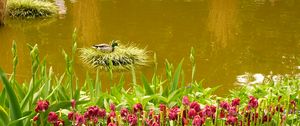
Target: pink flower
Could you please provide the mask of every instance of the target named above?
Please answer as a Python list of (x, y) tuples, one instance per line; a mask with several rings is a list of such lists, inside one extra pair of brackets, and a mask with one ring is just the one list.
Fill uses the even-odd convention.
[(39, 116), (37, 115), (33, 117), (33, 121), (37, 121), (39, 118)]
[(141, 112), (143, 111), (143, 107), (141, 103), (136, 103), (138, 104), (135, 104), (133, 108), (134, 112), (134, 113)]
[(171, 108), (169, 111), (169, 119), (172, 120), (177, 120), (179, 112), (180, 112), (180, 109), (179, 108), (175, 106), (176, 107)]
[(254, 97), (253, 96), (249, 96), (250, 99), (248, 103), (248, 109), (257, 108), (258, 106), (258, 100)]
[(193, 101), (190, 105), (190, 108), (192, 108), (196, 110), (196, 112), (200, 112), (201, 111), (200, 104), (194, 101), (194, 103)]
[(70, 112), (68, 114), (68, 119), (72, 121), (76, 119), (75, 118), (77, 114), (78, 113)]
[(76, 117), (76, 126), (80, 126), (84, 124), (85, 124), (85, 119), (83, 115), (81, 115), (77, 114)]
[(49, 102), (47, 100), (43, 101), (44, 100), (39, 100), (37, 103), (37, 105), (35, 109), (36, 112), (42, 112), (40, 111), (44, 112), (48, 109), (49, 105)]
[(220, 107), (226, 110), (228, 110), (230, 106), (228, 102), (226, 102), (222, 101), (221, 103), (220, 101)]
[(239, 98), (235, 98), (234, 100), (233, 98), (231, 105), (234, 106), (240, 105), (240, 99)]
[(110, 109), (111, 111), (115, 111), (115, 106), (112, 102), (110, 105)]
[(123, 121), (127, 120), (127, 115), (128, 117), (129, 112), (127, 108), (122, 108), (120, 112), (121, 116)]
[(230, 107), (228, 111), (228, 115), (231, 116), (236, 116), (238, 114), (237, 111), (236, 107)]
[(58, 115), (54, 112), (50, 112), (48, 115), (48, 122), (54, 124), (58, 121)]
[(237, 122), (237, 118), (233, 116), (227, 116), (226, 123), (226, 125), (235, 125)]
[(98, 116), (102, 118), (104, 118), (106, 116), (106, 112), (105, 109), (99, 109)]
[(193, 120), (192, 125), (195, 126), (201, 126), (205, 123), (205, 119), (201, 117), (198, 115), (196, 115)]
[(160, 106), (160, 111), (165, 112), (166, 110), (166, 106), (164, 104), (160, 104), (159, 108)]
[(62, 120), (57, 120), (55, 124), (54, 122), (54, 126), (64, 126), (64, 121)]
[(137, 124), (138, 119), (136, 115), (132, 114), (128, 115), (128, 121), (130, 125), (131, 126), (136, 126)]
[(195, 118), (193, 117), (197, 115), (197, 112), (194, 110), (196, 109), (191, 108), (188, 112), (188, 117), (192, 119), (193, 118)]
[(111, 122), (106, 126), (117, 126), (115, 123)]
[(183, 96), (182, 103), (183, 105), (187, 106), (191, 103), (190, 102), (187, 96)]
[(208, 105), (207, 104), (203, 110), (203, 114), (207, 117), (213, 117), (216, 115), (214, 115), (216, 111), (216, 107), (212, 105), (210, 106)]
[(74, 110), (76, 106), (76, 102), (73, 98), (71, 101), (71, 105)]

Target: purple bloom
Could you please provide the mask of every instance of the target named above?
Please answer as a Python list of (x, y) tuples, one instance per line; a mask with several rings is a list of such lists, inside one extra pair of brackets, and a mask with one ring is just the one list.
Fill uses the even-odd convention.
[(110, 109), (111, 111), (115, 111), (115, 109), (116, 109), (114, 104), (112, 102), (110, 105)]
[(194, 103), (193, 101), (190, 105), (190, 108), (192, 108), (196, 110), (196, 112), (200, 112), (201, 111), (200, 104), (194, 101)]
[(253, 96), (249, 96), (250, 99), (248, 103), (248, 109), (257, 108), (258, 106), (258, 100), (254, 97)]
[(122, 108), (120, 112), (121, 116), (123, 121), (127, 120), (127, 115), (128, 117), (129, 112), (127, 108)]
[(143, 110), (143, 108), (141, 103), (136, 103), (138, 104), (135, 104), (133, 108), (134, 112), (135, 113), (144, 111)]
[(138, 119), (136, 115), (132, 114), (128, 115), (128, 121), (130, 125), (131, 126), (136, 126), (137, 124)]
[(191, 108), (188, 112), (188, 117), (192, 119), (192, 117), (193, 119), (195, 115), (196, 117), (197, 113), (195, 109)]
[(192, 125), (195, 126), (202, 126), (204, 123), (205, 121), (206, 120), (198, 115), (197, 114), (193, 120)]
[(49, 102), (47, 100), (43, 101), (44, 100), (39, 100), (37, 103), (37, 105), (35, 109), (36, 112), (41, 112), (42, 111), (43, 112), (47, 110), (49, 106)]
[(54, 124), (58, 121), (58, 115), (54, 112), (50, 112), (48, 115), (48, 122)]
[(220, 107), (226, 110), (228, 110), (230, 106), (228, 102), (226, 102), (222, 101), (221, 103), (220, 101)]
[(174, 107), (170, 109), (169, 112), (169, 119), (172, 120), (176, 120), (178, 117), (178, 113), (179, 115), (180, 109), (178, 107)]
[(234, 106), (240, 105), (240, 99), (239, 98), (235, 98), (234, 100), (233, 98), (231, 105)]
[(76, 102), (73, 98), (71, 101), (71, 105), (73, 109), (75, 109), (76, 103)]
[(226, 125), (235, 125), (237, 122), (237, 118), (233, 116), (227, 116), (226, 123)]
[(190, 102), (187, 96), (183, 96), (182, 100), (182, 104), (186, 106), (187, 106), (191, 103)]

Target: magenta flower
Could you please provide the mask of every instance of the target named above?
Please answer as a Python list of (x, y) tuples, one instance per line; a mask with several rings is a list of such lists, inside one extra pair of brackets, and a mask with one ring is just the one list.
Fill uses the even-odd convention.
[(258, 100), (254, 97), (253, 96), (249, 96), (250, 99), (248, 103), (248, 109), (257, 108), (258, 106)]
[(231, 105), (234, 106), (240, 105), (240, 99), (239, 98), (235, 98), (234, 100), (233, 98)]
[(216, 107), (212, 105), (210, 106), (208, 105), (207, 104), (203, 110), (203, 114), (207, 117), (213, 117), (216, 115), (214, 115), (216, 111)]
[(117, 126), (115, 123), (111, 122), (106, 126)]
[(127, 115), (128, 117), (129, 112), (127, 108), (122, 108), (120, 111), (121, 116), (123, 121), (126, 121), (127, 119)]
[(205, 123), (205, 119), (201, 117), (198, 115), (196, 115), (193, 120), (192, 125), (195, 126), (201, 126)]
[(50, 112), (48, 115), (48, 122), (54, 124), (58, 121), (58, 115), (54, 112)]
[(172, 108), (169, 110), (169, 119), (172, 120), (177, 120), (179, 112), (180, 112), (180, 109), (176, 106)]
[(75, 118), (77, 114), (78, 113), (70, 112), (68, 114), (68, 119), (72, 121), (76, 119)]
[(71, 105), (74, 110), (76, 106), (76, 102), (73, 98), (71, 101)]
[(136, 126), (137, 124), (138, 119), (136, 115), (132, 114), (128, 115), (128, 121), (130, 125), (131, 126)]
[(226, 125), (235, 125), (237, 122), (237, 118), (233, 116), (227, 116), (226, 123)]
[(106, 110), (104, 109), (99, 109), (98, 116), (102, 118), (104, 118), (106, 115)]
[(193, 119), (195, 115), (196, 117), (197, 113), (195, 109), (191, 108), (188, 112), (188, 117), (192, 119), (192, 117)]
[(237, 111), (236, 107), (230, 107), (228, 111), (228, 115), (231, 116), (236, 116), (238, 114)]
[(226, 110), (228, 110), (230, 106), (228, 102), (226, 102), (222, 101), (221, 103), (220, 101), (220, 107)]
[(64, 121), (62, 120), (57, 120), (55, 124), (54, 122), (54, 126), (64, 126)]
[(37, 121), (39, 118), (39, 116), (37, 115), (33, 117), (33, 121)]
[(141, 103), (138, 103), (134, 105), (133, 108), (134, 113), (135, 113), (139, 112), (141, 116), (143, 113), (143, 107)]
[(83, 115), (81, 115), (77, 114), (75, 118), (76, 118), (76, 126), (80, 126), (84, 124), (85, 124), (85, 119)]
[(44, 112), (48, 109), (49, 105), (49, 102), (47, 100), (43, 101), (44, 100), (39, 100), (37, 103), (37, 105), (35, 109), (36, 112)]
[(201, 111), (200, 104), (194, 101), (194, 103), (193, 101), (190, 105), (190, 108), (192, 108), (196, 110), (196, 112), (200, 112)]
[(165, 112), (166, 110), (166, 105), (162, 104), (160, 104), (159, 108), (160, 106), (160, 111)]
[(187, 96), (183, 96), (182, 100), (182, 104), (186, 106), (187, 106), (191, 103), (190, 102)]
[(115, 109), (116, 109), (114, 104), (112, 102), (110, 105), (110, 109), (111, 111), (115, 111)]

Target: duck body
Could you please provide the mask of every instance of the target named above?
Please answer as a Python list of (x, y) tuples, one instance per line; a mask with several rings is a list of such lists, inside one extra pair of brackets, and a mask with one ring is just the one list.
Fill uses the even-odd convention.
[(118, 43), (114, 43), (114, 41), (111, 45), (107, 44), (97, 44), (92, 46), (92, 48), (93, 48), (105, 53), (109, 53), (113, 52), (116, 46), (118, 46)]

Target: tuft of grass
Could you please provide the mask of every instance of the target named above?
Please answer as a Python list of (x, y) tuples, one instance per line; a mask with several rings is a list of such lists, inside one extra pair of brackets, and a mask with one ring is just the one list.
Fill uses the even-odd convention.
[(80, 56), (83, 62), (92, 68), (97, 68), (107, 70), (130, 70), (133, 64), (134, 66), (143, 66), (147, 65), (148, 59), (147, 53), (144, 49), (140, 49), (132, 45), (127, 46), (121, 45), (117, 46), (114, 51), (110, 53), (104, 53), (96, 49), (90, 48), (81, 48), (80, 51), (81, 55)]
[(32, 18), (45, 17), (49, 17), (54, 15), (57, 14), (58, 10), (58, 9), (53, 3), (45, 1), (35, 0), (9, 0), (7, 4), (7, 11), (10, 16), (14, 18)]

